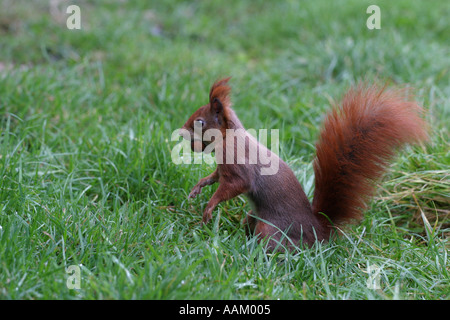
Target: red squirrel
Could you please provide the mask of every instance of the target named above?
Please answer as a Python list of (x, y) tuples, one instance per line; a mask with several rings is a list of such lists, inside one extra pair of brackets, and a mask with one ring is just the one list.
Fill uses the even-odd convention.
[[(231, 107), (230, 96), (229, 77), (214, 83), (209, 92), (209, 103), (196, 110), (182, 127), (188, 134), (187, 139), (191, 140), (192, 151), (202, 152), (213, 142), (218, 167), (213, 173), (199, 181), (189, 194), (189, 198), (193, 198), (200, 193), (203, 187), (219, 182), (219, 186), (209, 201), (204, 211), (202, 221), (206, 224), (212, 217), (213, 210), (219, 203), (243, 194), (250, 200), (252, 207), (243, 222), (248, 235), (253, 234), (257, 236), (258, 240), (267, 239), (269, 248), (274, 249), (279, 245), (299, 245), (303, 243), (311, 245), (316, 241), (328, 240), (336, 228), (352, 221), (360, 219), (370, 197), (374, 194), (376, 181), (380, 179), (397, 149), (406, 144), (418, 143), (427, 139), (426, 123), (421, 117), (422, 109), (418, 104), (403, 97), (400, 91), (361, 85), (348, 91), (339, 106), (335, 106), (326, 117), (316, 147), (316, 154), (313, 165), (315, 177), (315, 189), (312, 203), (310, 203), (294, 173), (287, 164), (249, 135)], [(245, 152), (255, 146), (279, 162), (276, 174), (261, 174), (261, 170), (264, 166), (259, 159), (252, 164), (246, 154), (244, 161), (238, 161), (236, 151), (231, 162), (223, 156), (233, 149), (238, 152), (236, 145), (225, 138), (231, 129), (241, 133), (235, 135), (234, 140), (245, 139)], [(194, 135), (194, 125), (200, 126), (202, 134), (211, 128), (222, 133), (223, 139), (208, 139)], [(222, 158), (217, 158), (219, 152)]]

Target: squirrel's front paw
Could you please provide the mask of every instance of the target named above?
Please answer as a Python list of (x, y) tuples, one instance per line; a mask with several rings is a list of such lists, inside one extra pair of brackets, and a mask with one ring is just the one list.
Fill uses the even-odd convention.
[(195, 198), (199, 193), (200, 195), (201, 191), (202, 187), (201, 187), (197, 185), (197, 186), (194, 187), (191, 191), (188, 197), (191, 198)]

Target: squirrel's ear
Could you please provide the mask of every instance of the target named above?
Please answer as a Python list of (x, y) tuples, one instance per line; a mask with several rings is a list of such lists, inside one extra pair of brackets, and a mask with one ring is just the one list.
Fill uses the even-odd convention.
[(214, 113), (218, 114), (223, 112), (223, 105), (221, 101), (217, 98), (213, 98), (213, 99), (210, 104), (211, 106), (211, 111)]
[(214, 113), (219, 113), (223, 112), (224, 108), (227, 108), (231, 106), (229, 96), (231, 89), (227, 84), (231, 77), (229, 77), (215, 82), (211, 88), (209, 96), (210, 103), (211, 109)]

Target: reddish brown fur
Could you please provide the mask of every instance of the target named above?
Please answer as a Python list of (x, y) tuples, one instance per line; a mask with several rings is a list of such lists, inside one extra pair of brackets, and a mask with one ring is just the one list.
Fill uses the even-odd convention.
[[(374, 182), (381, 177), (389, 161), (397, 149), (407, 143), (414, 143), (427, 139), (426, 126), (420, 115), (421, 109), (416, 103), (403, 98), (401, 92), (361, 86), (348, 92), (344, 98), (341, 106), (332, 110), (327, 117), (317, 145), (317, 155), (314, 162), (315, 180), (316, 184), (312, 208), (301, 186), (290, 168), (280, 159), (279, 171), (273, 175), (260, 175), (261, 163), (251, 164), (247, 161), (243, 164), (218, 164), (216, 171), (201, 180), (192, 190), (189, 197), (196, 197), (204, 186), (219, 182), (219, 187), (209, 201), (203, 214), (203, 222), (207, 223), (212, 218), (212, 212), (219, 203), (242, 194), (246, 195), (252, 203), (254, 214), (250, 212), (244, 220), (247, 232), (258, 234), (258, 239), (270, 239), (269, 246), (273, 249), (280, 243), (284, 245), (291, 243), (297, 244), (301, 241), (309, 245), (318, 240), (328, 240), (333, 226), (361, 217), (361, 210), (365, 208), (367, 201), (374, 191)], [(214, 128), (224, 133), (226, 129), (240, 129), (244, 128), (232, 109), (229, 98), (230, 88), (227, 84), (229, 77), (214, 83), (210, 91), (210, 103), (200, 108), (188, 119), (183, 128), (193, 132), (193, 123), (197, 120), (203, 121), (203, 131)], [(226, 140), (220, 147), (225, 155), (227, 149)]]
[(353, 220), (359, 220), (369, 198), (373, 195), (375, 188), (375, 183), (382, 175), (389, 162), (399, 147), (407, 143), (416, 143), (427, 138), (425, 122), (420, 117), (422, 110), (415, 102), (406, 100), (402, 91), (379, 89), (374, 86), (367, 88), (361, 86), (356, 89), (349, 91), (344, 97), (340, 108), (335, 108), (330, 112), (325, 121), (316, 148), (316, 158), (314, 162), (315, 180), (315, 187), (313, 205), (313, 214), (324, 213), (335, 224), (341, 224)]
[(215, 82), (211, 88), (209, 96), (209, 98), (211, 105), (214, 100), (215, 99), (219, 99), (225, 107), (231, 107), (229, 95), (231, 91), (231, 88), (230, 88), (227, 83), (231, 77), (229, 77)]

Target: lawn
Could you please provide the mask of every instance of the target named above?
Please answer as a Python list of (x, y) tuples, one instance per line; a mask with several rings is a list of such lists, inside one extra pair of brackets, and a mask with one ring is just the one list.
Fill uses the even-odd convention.
[[(0, 10), (0, 299), (449, 299), (450, 287), (449, 243), (450, 237), (450, 148), (449, 135), (450, 109), (449, 1), (173, 1), (89, 1), (85, 0), (31, 1), (2, 0)], [(209, 226), (200, 225), (202, 211), (217, 186), (206, 187), (194, 201), (186, 198), (198, 179), (214, 171), (213, 164), (173, 164), (170, 152), (179, 141), (170, 141), (173, 130), (180, 128), (195, 109), (207, 102), (210, 84), (223, 76), (231, 76), (233, 107), (247, 129), (280, 129), (280, 156), (289, 164), (304, 187), (308, 197), (312, 197), (314, 145), (325, 113), (353, 85), (361, 81), (384, 83), (394, 87), (412, 87), (418, 102), (424, 106), (430, 127), (429, 143), (399, 151), (360, 224), (349, 227), (339, 239), (288, 253), (270, 254), (252, 238), (246, 238), (241, 222), (250, 206), (242, 196), (219, 205)], [(381, 29), (367, 29), (367, 6), (377, 4), (381, 11)], [(74, 3), (80, 7), (81, 29), (68, 29), (66, 8)]]

